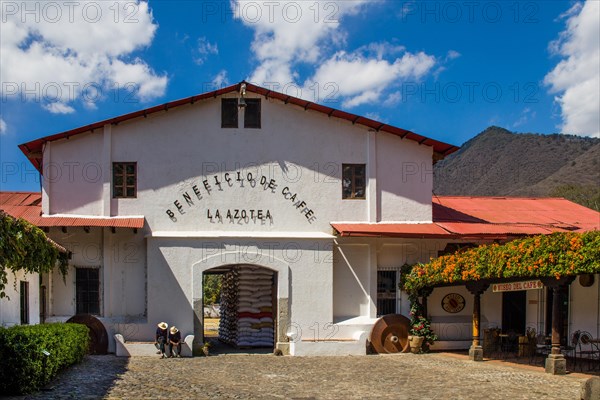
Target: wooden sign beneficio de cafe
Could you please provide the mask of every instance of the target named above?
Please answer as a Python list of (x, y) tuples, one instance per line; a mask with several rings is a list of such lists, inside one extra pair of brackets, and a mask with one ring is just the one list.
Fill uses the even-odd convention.
[(508, 283), (504, 283), (492, 284), (493, 292), (507, 292), (512, 291), (533, 290), (542, 289), (544, 284), (539, 280), (531, 280), (527, 281), (515, 282)]

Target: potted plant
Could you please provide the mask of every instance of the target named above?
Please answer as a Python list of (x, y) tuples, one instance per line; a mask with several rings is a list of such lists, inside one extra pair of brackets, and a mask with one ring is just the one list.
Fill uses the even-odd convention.
[(409, 340), (411, 352), (415, 354), (429, 352), (430, 345), (432, 345), (438, 338), (431, 328), (431, 323), (426, 317), (422, 315), (422, 311), (421, 306), (416, 296), (411, 296), (411, 309), (410, 313), (411, 321), (409, 333)]

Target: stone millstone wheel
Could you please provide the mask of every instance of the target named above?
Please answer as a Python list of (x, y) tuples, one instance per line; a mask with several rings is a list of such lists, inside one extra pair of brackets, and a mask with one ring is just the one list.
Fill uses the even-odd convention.
[(89, 352), (91, 354), (107, 354), (108, 348), (108, 336), (104, 325), (94, 316), (86, 314), (77, 314), (65, 322), (70, 323), (76, 323), (86, 325), (89, 329), (89, 335), (90, 339)]
[(379, 354), (406, 352), (410, 351), (408, 335), (410, 324), (410, 320), (403, 315), (395, 314), (389, 314), (378, 319), (374, 325), (370, 335), (370, 340), (373, 350)]

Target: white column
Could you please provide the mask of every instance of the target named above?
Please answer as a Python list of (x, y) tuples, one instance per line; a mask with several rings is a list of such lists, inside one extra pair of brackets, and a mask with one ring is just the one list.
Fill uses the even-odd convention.
[(368, 286), (370, 302), (369, 313), (369, 318), (377, 318), (377, 272), (378, 268), (377, 251), (378, 243), (375, 241), (369, 244), (369, 281)]
[(112, 298), (112, 291), (111, 289), (113, 285), (112, 279), (113, 273), (113, 256), (112, 249), (113, 235), (110, 228), (101, 228), (103, 237), (102, 240), (102, 291), (103, 295), (102, 299), (103, 313), (103, 317), (110, 317), (113, 315)]
[(367, 169), (366, 173), (367, 183), (367, 196), (368, 218), (368, 222), (374, 223), (378, 222), (378, 217), (377, 179), (377, 132), (370, 130), (367, 136)]
[(112, 133), (112, 126), (109, 124), (105, 124), (103, 132), (103, 140), (102, 163), (102, 176), (103, 180), (102, 203), (102, 216), (111, 216), (111, 191), (112, 169), (111, 139)]
[[(42, 178), (42, 214), (46, 215), (50, 214), (50, 177), (42, 175), (41, 180)], [(51, 164), (51, 142), (49, 141), (45, 143), (43, 154), (43, 161), (42, 166), (46, 165), (47, 166)], [(50, 173), (48, 169), (47, 171), (48, 175)]]

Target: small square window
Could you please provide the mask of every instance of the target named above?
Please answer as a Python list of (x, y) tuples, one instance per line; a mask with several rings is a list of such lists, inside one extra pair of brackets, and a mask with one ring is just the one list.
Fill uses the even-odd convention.
[(342, 169), (342, 199), (366, 199), (366, 168), (365, 164), (343, 164)]
[(222, 101), (222, 111), (221, 109), (222, 125), (221, 123), (222, 128), (238, 128), (238, 98), (223, 98)]
[(113, 198), (135, 198), (137, 195), (137, 163), (133, 162), (113, 162)]
[(245, 99), (247, 106), (245, 107), (244, 122), (244, 128), (252, 128), (261, 129), (261, 99)]

